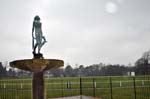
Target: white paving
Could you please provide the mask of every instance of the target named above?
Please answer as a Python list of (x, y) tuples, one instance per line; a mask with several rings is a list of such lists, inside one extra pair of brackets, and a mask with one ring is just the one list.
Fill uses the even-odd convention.
[(101, 98), (97, 98), (86, 96), (70, 96), (72, 97), (67, 97), (55, 98), (50, 98), (53, 99), (99, 99)]

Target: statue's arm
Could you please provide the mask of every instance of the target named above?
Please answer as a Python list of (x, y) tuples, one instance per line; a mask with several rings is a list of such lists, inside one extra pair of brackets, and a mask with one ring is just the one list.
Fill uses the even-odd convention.
[(42, 27), (42, 23), (41, 24), (40, 23), (41, 33), (43, 37)]
[(34, 23), (33, 21), (32, 32), (32, 49), (34, 49)]
[(34, 40), (34, 23), (33, 21), (32, 32), (32, 37)]

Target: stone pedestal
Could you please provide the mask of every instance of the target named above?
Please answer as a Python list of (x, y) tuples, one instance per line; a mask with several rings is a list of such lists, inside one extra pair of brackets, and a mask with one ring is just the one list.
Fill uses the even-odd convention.
[(43, 72), (34, 72), (33, 74), (32, 87), (32, 93), (33, 97), (32, 95), (33, 98), (31, 99), (45, 99), (44, 92), (44, 85)]

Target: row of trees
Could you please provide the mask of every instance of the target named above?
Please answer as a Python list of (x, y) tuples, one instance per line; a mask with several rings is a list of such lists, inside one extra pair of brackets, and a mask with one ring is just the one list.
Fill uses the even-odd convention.
[[(85, 66), (81, 65), (77, 68), (72, 68), (72, 66), (71, 65), (67, 65), (66, 68), (61, 68), (49, 71), (48, 70), (45, 74), (49, 76), (60, 77), (60, 76), (69, 77), (86, 76), (108, 76), (112, 75), (113, 76), (122, 75), (126, 75), (128, 71), (129, 72), (134, 71), (132, 67), (121, 65), (117, 64), (119, 65), (105, 65), (101, 63), (100, 64), (96, 64), (84, 67)], [(0, 77), (31, 77), (31, 73), (29, 72), (24, 71), (20, 70), (9, 69), (7, 72), (6, 67), (3, 66), (1, 62), (0, 64)]]
[(5, 68), (3, 67), (1, 61), (0, 63), (0, 73), (1, 77), (3, 74), (3, 76), (6, 75), (6, 66)]
[[(116, 64), (117, 65), (110, 65), (112, 64), (107, 65), (103, 64), (104, 63), (89, 65), (91, 66), (86, 66), (80, 65), (79, 67), (75, 68), (74, 69), (71, 65), (67, 65), (66, 68), (61, 68), (49, 71), (48, 70), (45, 74), (48, 76), (58, 77), (62, 76), (66, 77), (70, 77), (87, 76), (118, 76), (127, 75), (131, 72), (135, 72), (136, 75), (149, 75), (150, 73), (150, 51), (146, 51), (141, 58), (136, 61), (135, 66), (128, 66)], [(12, 69), (6, 70), (6, 67), (3, 66), (1, 62), (0, 65), (0, 77), (12, 76), (19, 77), (19, 76), (22, 77), (22, 76), (31, 77), (31, 73), (24, 71), (20, 70), (16, 71)]]
[(144, 52), (141, 58), (138, 59), (135, 64), (135, 71), (137, 75), (150, 75), (150, 50), (145, 52)]
[(137, 75), (150, 75), (150, 50), (145, 52), (144, 52), (141, 58), (140, 58), (136, 61), (134, 66), (130, 66), (120, 65), (119, 64), (115, 65), (110, 65), (112, 64), (106, 65), (102, 63), (98, 64), (96, 64), (84, 67), (83, 65), (80, 65), (79, 68), (72, 68), (72, 66), (70, 65), (66, 66), (66, 68), (64, 69), (57, 69), (50, 72), (52, 76), (68, 76), (66, 77), (74, 76), (72, 77), (79, 76), (115, 76), (130, 75), (131, 72), (134, 72), (136, 76)]
[(93, 65), (87, 66), (85, 67), (82, 65), (79, 66), (79, 68), (72, 68), (72, 66), (70, 65), (66, 66), (66, 68), (64, 69), (58, 69), (48, 72), (53, 76), (57, 77), (61, 76), (70, 77), (85, 76), (116, 76), (127, 75), (129, 71), (130, 72), (134, 71), (133, 70), (133, 67), (132, 67), (121, 65), (117, 64), (119, 65), (104, 65), (104, 66), (100, 64), (95, 64)]
[[(30, 72), (25, 71), (21, 70), (15, 70), (14, 68), (10, 68), (8, 65), (7, 63), (3, 64), (2, 63), (1, 61), (0, 63), (0, 78), (4, 78), (5, 77), (6, 78), (7, 77), (11, 78), (9, 77), (13, 78), (16, 77), (14, 78), (19, 77), (31, 77), (32, 75), (32, 73)], [(7, 68), (9, 67), (9, 69)]]
[(15, 76), (16, 74), (16, 73), (13, 69), (9, 69), (7, 72), (7, 68), (2, 65), (2, 62), (0, 62), (0, 77), (6, 77)]

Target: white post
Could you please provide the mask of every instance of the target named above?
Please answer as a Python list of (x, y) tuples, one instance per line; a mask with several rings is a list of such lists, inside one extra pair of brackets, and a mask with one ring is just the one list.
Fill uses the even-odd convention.
[(96, 88), (96, 80), (94, 83), (94, 87)]
[(21, 90), (23, 87), (22, 82), (21, 84)]
[(4, 90), (6, 88), (6, 84), (4, 82)]
[(142, 80), (142, 85), (144, 85), (144, 80)]
[(122, 82), (120, 80), (120, 88), (122, 86)]

